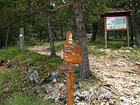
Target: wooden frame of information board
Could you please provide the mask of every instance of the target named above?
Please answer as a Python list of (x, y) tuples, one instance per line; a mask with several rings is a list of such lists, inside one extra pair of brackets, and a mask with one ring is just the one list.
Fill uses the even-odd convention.
[[(129, 20), (130, 12), (133, 10), (127, 9), (112, 9), (114, 10), (107, 12), (109, 13), (106, 13), (100, 17), (104, 18), (104, 28), (105, 26), (104, 30), (105, 28), (104, 32), (105, 44), (105, 48), (107, 48), (107, 32), (109, 31), (122, 30), (126, 30), (127, 32), (126, 41), (128, 48), (130, 44), (129, 43)], [(110, 22), (109, 20), (110, 18)]]

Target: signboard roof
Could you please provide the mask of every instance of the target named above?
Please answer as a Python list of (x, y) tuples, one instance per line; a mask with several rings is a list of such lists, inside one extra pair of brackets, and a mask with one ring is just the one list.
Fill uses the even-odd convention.
[(107, 17), (110, 16), (129, 16), (132, 11), (131, 9), (127, 8), (123, 9), (113, 9), (110, 11), (102, 15), (101, 14), (101, 18)]

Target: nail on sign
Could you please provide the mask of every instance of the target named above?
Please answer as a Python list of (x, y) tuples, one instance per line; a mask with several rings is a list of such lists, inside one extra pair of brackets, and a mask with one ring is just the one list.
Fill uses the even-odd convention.
[(82, 62), (82, 57), (79, 55), (66, 54), (68, 53), (64, 54), (64, 62), (69, 63), (73, 63), (77, 64)]
[(61, 72), (73, 73), (75, 70), (75, 65), (73, 64), (66, 64), (58, 66), (58, 71)]

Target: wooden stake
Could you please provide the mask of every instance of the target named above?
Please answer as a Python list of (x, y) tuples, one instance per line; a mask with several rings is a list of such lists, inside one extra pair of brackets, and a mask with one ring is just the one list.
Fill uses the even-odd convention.
[(73, 73), (67, 73), (67, 104), (69, 105), (73, 105)]
[(127, 15), (126, 19), (127, 17), (127, 42), (128, 48), (130, 46), (129, 41), (129, 17)]
[[(67, 73), (67, 104), (69, 105), (73, 105), (73, 73)], [(68, 32), (66, 36), (66, 43), (71, 43), (72, 45), (72, 33), (70, 32)]]
[(106, 17), (104, 17), (104, 24), (105, 30), (104, 35), (105, 33), (104, 37), (105, 35), (105, 48), (107, 48), (107, 28), (106, 21)]

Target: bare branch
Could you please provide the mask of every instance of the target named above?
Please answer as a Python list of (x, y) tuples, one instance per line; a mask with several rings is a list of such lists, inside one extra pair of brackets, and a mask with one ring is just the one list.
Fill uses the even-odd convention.
[(47, 11), (51, 12), (55, 12), (56, 10), (70, 6), (72, 6), (72, 3), (67, 3), (69, 4), (62, 5), (54, 9), (48, 10)]
[(21, 14), (23, 15), (21, 16), (30, 15), (36, 12), (37, 11), (44, 9), (47, 5), (48, 7), (48, 4), (53, 0), (45, 0), (48, 1), (46, 4), (41, 7), (34, 10), (28, 13)]

